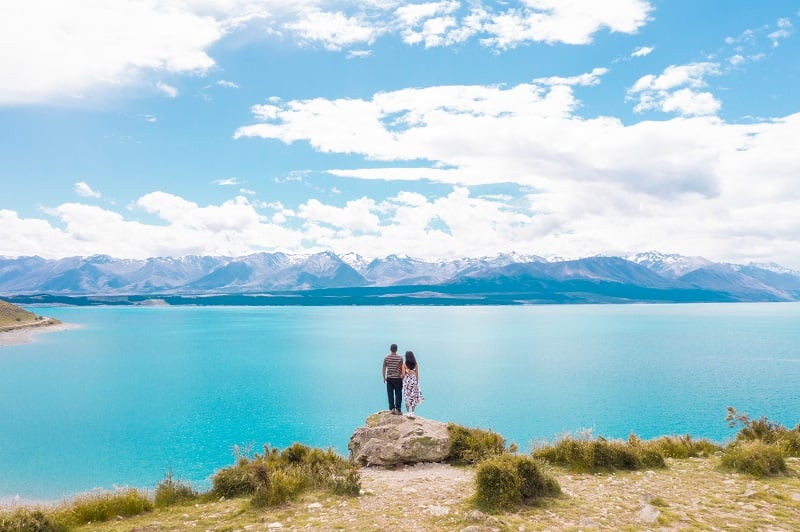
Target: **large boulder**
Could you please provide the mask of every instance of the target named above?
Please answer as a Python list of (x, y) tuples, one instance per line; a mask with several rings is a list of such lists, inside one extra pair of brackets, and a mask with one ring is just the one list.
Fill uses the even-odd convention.
[(362, 465), (391, 466), (421, 462), (441, 462), (448, 458), (449, 436), (447, 424), (418, 417), (413, 418), (384, 411), (369, 416), (366, 421), (366, 425), (355, 430), (348, 445), (352, 460)]

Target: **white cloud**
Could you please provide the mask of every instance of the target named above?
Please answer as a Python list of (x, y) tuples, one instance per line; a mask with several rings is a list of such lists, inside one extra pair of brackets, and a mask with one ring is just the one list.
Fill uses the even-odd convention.
[(163, 82), (159, 81), (156, 85), (156, 90), (160, 93), (170, 98), (175, 98), (178, 94), (178, 89), (174, 87)]
[[(379, 217), (378, 234), (352, 234), (352, 229), (333, 224), (342, 213), (314, 203), (314, 212), (328, 213), (307, 220), (315, 226), (314, 241), (336, 250), (385, 250), (384, 238), (409, 254), (464, 253), (505, 248), (565, 256), (680, 248), (679, 252), (727, 260), (778, 260), (793, 266), (800, 265), (800, 246), (794, 237), (800, 229), (800, 194), (793, 185), (800, 168), (792, 142), (800, 133), (800, 115), (757, 124), (729, 124), (715, 116), (720, 103), (703, 88), (706, 76), (717, 73), (717, 64), (672, 66), (659, 75), (642, 78), (636, 87), (636, 97), (652, 94), (660, 110), (681, 115), (677, 118), (626, 125), (612, 117), (582, 118), (574, 114), (579, 105), (569, 85), (523, 84), (507, 87), (479, 86), (443, 86), (378, 93), (370, 99), (329, 100), (322, 98), (276, 102), (262, 123), (240, 128), (236, 137), (250, 136), (292, 142), (307, 142), (318, 152), (362, 155), (364, 167), (331, 169), (332, 176), (401, 181), (429, 180), (453, 185), (458, 193), (432, 200), (411, 192), (392, 201), (373, 199)], [(526, 206), (499, 198), (471, 197), (469, 186), (509, 182), (529, 190)], [(402, 214), (417, 219), (419, 224), (393, 232), (392, 204), (421, 209)], [(435, 203), (442, 221), (455, 238), (429, 228), (431, 203)], [(472, 216), (473, 232), (459, 232), (459, 216)], [(509, 215), (507, 226), (492, 224), (501, 211)], [(392, 167), (370, 167), (370, 160), (395, 161)], [(444, 205), (463, 209), (451, 214)], [(420, 168), (418, 161), (433, 162)]]
[(223, 186), (236, 186), (241, 184), (238, 178), (232, 177), (228, 177), (230, 178), (225, 178), (212, 181), (212, 184)]
[(102, 195), (98, 192), (93, 190), (87, 183), (83, 182), (76, 182), (74, 186), (74, 190), (78, 195), (83, 197), (100, 198)]
[(225, 80), (220, 80), (214, 84), (222, 88), (226, 88), (237, 89), (241, 87), (236, 83), (231, 81)]
[[(161, 75), (204, 75), (213, 69), (216, 63), (209, 50), (224, 37), (240, 32), (247, 39), (254, 39), (251, 25), (257, 24), (262, 36), (280, 37), (292, 44), (319, 45), (333, 52), (368, 45), (381, 36), (399, 37), (411, 45), (452, 46), (477, 37), (482, 44), (502, 50), (533, 42), (588, 44), (599, 30), (633, 34), (648, 22), (652, 6), (648, 0), (613, 0), (601, 3), (590, 0), (525, 0), (516, 6), (498, 1), (465, 3), (454, 0), (408, 4), (392, 1), (353, 2), (257, 0), (188, 0), (176, 3), (153, 0), (84, 0), (76, 4), (57, 0), (6, 0), (0, 4), (0, 48), (9, 52), (0, 55), (0, 105), (58, 103), (71, 99), (87, 99), (96, 92), (131, 86), (153, 86)], [(172, 98), (177, 94), (175, 88), (162, 82), (157, 89)], [(368, 52), (360, 49), (346, 51), (349, 58), (364, 57)], [(236, 83), (220, 80), (217, 85), (235, 89)]]
[(661, 109), (665, 112), (676, 112), (683, 116), (695, 116), (714, 115), (720, 110), (721, 104), (710, 92), (698, 92), (684, 87), (667, 95), (661, 102)]
[(648, 55), (653, 52), (655, 48), (646, 46), (642, 46), (637, 48), (631, 53), (631, 57), (643, 57)]
[(484, 28), (491, 36), (484, 39), (484, 43), (501, 49), (510, 48), (529, 42), (565, 43), (578, 45), (590, 43), (594, 34), (603, 28), (607, 28), (611, 31), (632, 34), (637, 32), (648, 20), (652, 7), (649, 2), (637, 0), (613, 0), (605, 2), (596, 2), (589, 0), (527, 0), (523, 9), (510, 9), (490, 16), (491, 20), (485, 24)]
[(788, 18), (780, 18), (776, 24), (778, 29), (768, 34), (768, 38), (772, 41), (773, 46), (776, 47), (779, 45), (779, 41), (782, 39), (788, 38), (792, 32), (793, 26), (791, 22)]
[(373, 52), (370, 50), (350, 50), (347, 54), (347, 59), (361, 59), (369, 57), (373, 55)]
[(302, 13), (296, 20), (287, 23), (286, 27), (297, 35), (301, 40), (311, 42), (320, 43), (327, 49), (336, 51), (350, 45), (359, 44), (370, 44), (383, 30), (358, 16), (348, 16), (341, 11), (333, 12), (328, 12), (317, 9)]
[(395, 14), (401, 22), (410, 27), (415, 26), (430, 18), (440, 15), (454, 13), (459, 9), (460, 5), (458, 1), (450, 0), (445, 0), (438, 2), (431, 2), (416, 4), (408, 4), (400, 6), (395, 10)]
[(717, 113), (721, 107), (721, 103), (710, 92), (698, 90), (707, 86), (706, 77), (720, 74), (720, 67), (719, 63), (702, 62), (683, 65), (672, 65), (668, 67), (658, 76), (652, 74), (641, 77), (628, 91), (628, 99), (639, 100), (634, 108), (634, 112), (642, 112), (650, 110), (659, 110), (663, 112), (676, 112), (684, 116), (712, 115)]
[(78, 4), (53, 0), (10, 0), (0, 3), (0, 47), (7, 52), (0, 54), (0, 104), (33, 103), (83, 97), (86, 92), (101, 88), (112, 88), (137, 82), (143, 72), (198, 73), (206, 72), (215, 63), (204, 50), (223, 35), (223, 29), (217, 20), (194, 13), (184, 5), (174, 5), (148, 0), (141, 1), (123, 0), (112, 2), (101, 0), (85, 0)]
[(592, 70), (592, 72), (570, 77), (561, 77), (557, 76), (542, 78), (537, 78), (533, 80), (533, 82), (547, 85), (590, 86), (599, 84), (602, 76), (608, 73), (609, 69), (599, 67)]

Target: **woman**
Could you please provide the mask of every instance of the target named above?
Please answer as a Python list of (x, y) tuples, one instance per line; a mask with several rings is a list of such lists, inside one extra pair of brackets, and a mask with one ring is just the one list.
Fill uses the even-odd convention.
[(406, 415), (411, 418), (415, 417), (415, 409), (417, 405), (421, 403), (424, 399), (419, 386), (419, 367), (412, 351), (406, 351), (405, 358), (401, 371), (403, 380), (403, 394), (405, 398)]

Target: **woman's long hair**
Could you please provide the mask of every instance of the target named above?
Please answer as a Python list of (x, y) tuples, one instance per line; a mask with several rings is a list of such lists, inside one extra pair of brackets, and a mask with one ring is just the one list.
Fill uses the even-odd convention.
[(413, 370), (417, 367), (417, 362), (414, 355), (412, 351), (406, 351), (405, 356), (405, 363), (408, 369)]

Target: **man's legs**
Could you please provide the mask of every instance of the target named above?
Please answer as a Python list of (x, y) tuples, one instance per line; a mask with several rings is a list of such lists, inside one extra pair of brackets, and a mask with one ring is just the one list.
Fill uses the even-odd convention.
[(394, 387), (394, 399), (395, 407), (399, 413), (402, 413), (402, 378), (392, 379), (395, 380)]
[(402, 378), (387, 378), (387, 391), (389, 403), (389, 409), (399, 411), (397, 412), (402, 412)]
[(386, 378), (387, 397), (388, 395), (389, 410), (391, 411), (395, 409), (394, 400), (394, 386), (391, 378)]

